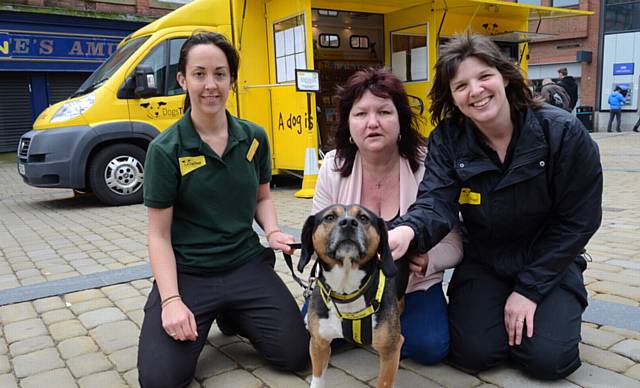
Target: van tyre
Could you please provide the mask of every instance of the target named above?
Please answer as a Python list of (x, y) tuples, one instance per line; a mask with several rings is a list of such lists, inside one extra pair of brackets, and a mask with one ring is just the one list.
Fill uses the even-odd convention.
[(115, 144), (106, 147), (99, 151), (92, 159), (89, 170), (89, 179), (92, 190), (101, 202), (114, 206), (127, 205), (141, 203), (143, 198), (144, 164), (146, 151), (138, 146), (130, 144)]

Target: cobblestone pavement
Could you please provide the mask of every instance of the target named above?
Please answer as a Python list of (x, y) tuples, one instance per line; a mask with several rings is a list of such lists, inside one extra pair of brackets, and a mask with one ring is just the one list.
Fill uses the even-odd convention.
[[(146, 274), (140, 279), (117, 284), (102, 284), (78, 291), (0, 306), (0, 387), (106, 387), (137, 386), (136, 354), (139, 329), (143, 316), (142, 308), (152, 283)], [(36, 189), (23, 184), (17, 174), (13, 155), (0, 154), (0, 297), (50, 285), (82, 287), (84, 281), (99, 273), (121, 273), (147, 267), (146, 234), (146, 215), (142, 205), (116, 208), (104, 207), (92, 196), (74, 197), (70, 191)], [(600, 146), (605, 174), (604, 214), (602, 227), (587, 247), (593, 260), (584, 274), (591, 300), (623, 310), (629, 316), (638, 316), (640, 309), (640, 135), (632, 133), (614, 134), (593, 134)], [(528, 387), (547, 386), (570, 387), (640, 387), (640, 331), (620, 323), (583, 322), (581, 353), (583, 366), (565, 380), (550, 384), (533, 380), (507, 366), (472, 376), (445, 364), (427, 367), (403, 360), (395, 387)], [(243, 338), (222, 336), (213, 325), (191, 387), (306, 387), (310, 373), (284, 374), (270, 369)], [(365, 387), (374, 385), (377, 372), (377, 358), (370, 350), (353, 348), (332, 355), (328, 381), (330, 387)], [(309, 211), (312, 201), (293, 198), (295, 187), (275, 187), (273, 192), (281, 226), (299, 231)], [(281, 260), (276, 268), (301, 303), (301, 292)]]

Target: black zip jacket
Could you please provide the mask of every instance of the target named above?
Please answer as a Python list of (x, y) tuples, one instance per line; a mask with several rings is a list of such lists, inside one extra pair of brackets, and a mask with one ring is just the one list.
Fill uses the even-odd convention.
[[(443, 121), (430, 136), (425, 174), (420, 186), (417, 199), (406, 214), (394, 222), (392, 226), (409, 225), (416, 234), (410, 249), (425, 253), (450, 231), (461, 215), (466, 230), (463, 260), (472, 260), (491, 266), (499, 276), (514, 279), (516, 291), (537, 303), (561, 280), (570, 264), (575, 261), (584, 270), (584, 261), (579, 255), (600, 224), (603, 179), (598, 147), (578, 120), (567, 112), (546, 104), (535, 112), (531, 109), (521, 115), (519, 135), (515, 141), (511, 162), (506, 169), (499, 168), (481, 148), (470, 121), (462, 129), (449, 119)], [(584, 295), (584, 284), (571, 287)]]

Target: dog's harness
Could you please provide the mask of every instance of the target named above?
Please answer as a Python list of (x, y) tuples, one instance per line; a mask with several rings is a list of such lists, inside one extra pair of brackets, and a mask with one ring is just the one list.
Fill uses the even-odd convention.
[[(342, 320), (343, 337), (358, 344), (371, 344), (373, 335), (373, 324), (372, 315), (379, 309), (385, 286), (386, 278), (381, 269), (370, 276), (363, 286), (354, 292), (349, 294), (341, 294), (334, 291), (320, 279), (316, 279), (321, 297), (325, 305), (329, 310), (332, 304), (335, 308), (337, 316)], [(362, 296), (364, 297), (366, 307), (356, 312), (350, 313), (340, 311), (337, 304), (351, 303)]]

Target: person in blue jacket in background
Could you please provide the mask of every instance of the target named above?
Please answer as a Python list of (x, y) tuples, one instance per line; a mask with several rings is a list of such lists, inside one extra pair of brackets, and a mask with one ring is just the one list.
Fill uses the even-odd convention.
[(621, 94), (622, 89), (618, 86), (616, 86), (613, 92), (609, 95), (608, 99), (608, 103), (610, 106), (610, 113), (608, 125), (607, 132), (612, 132), (611, 128), (614, 117), (617, 120), (616, 131), (621, 132), (620, 124), (621, 120), (621, 108), (625, 101), (625, 97)]

